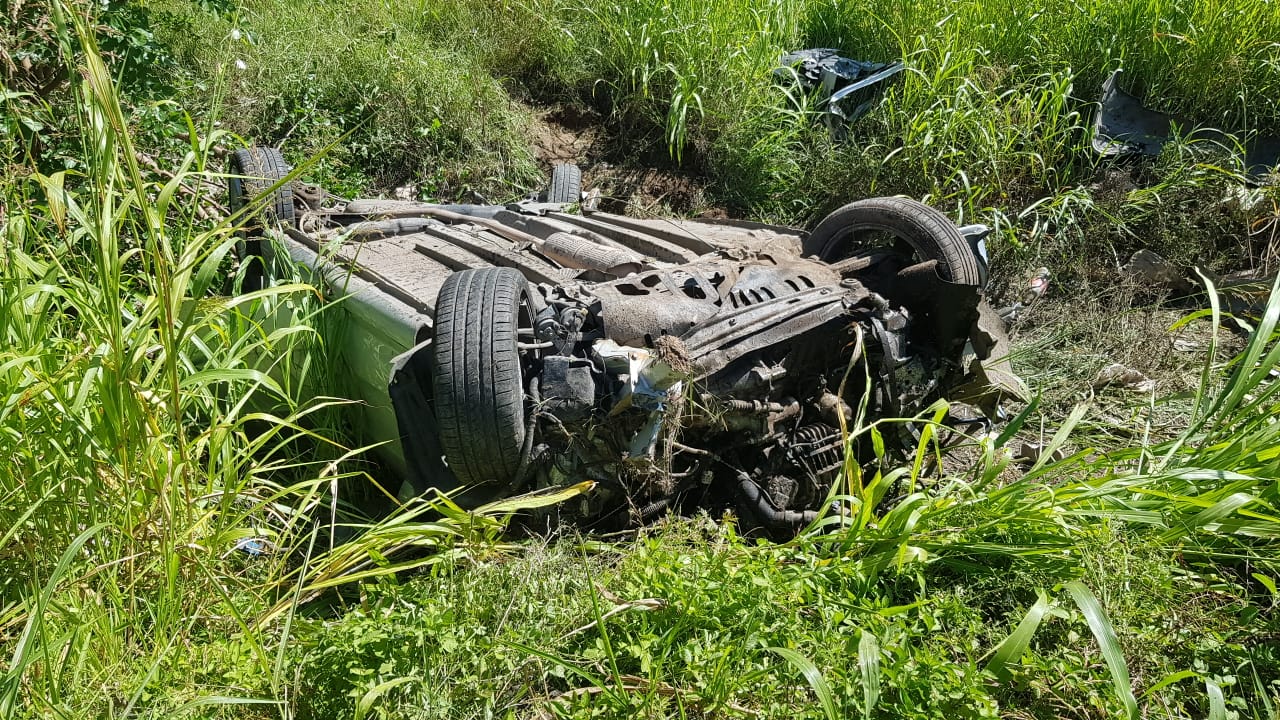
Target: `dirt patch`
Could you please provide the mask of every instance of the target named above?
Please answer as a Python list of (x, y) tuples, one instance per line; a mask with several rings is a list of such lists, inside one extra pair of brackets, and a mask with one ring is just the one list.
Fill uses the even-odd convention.
[(535, 155), (543, 164), (550, 166), (558, 163), (573, 162), (583, 166), (589, 164), (591, 156), (599, 154), (598, 142), (600, 137), (598, 121), (589, 113), (577, 108), (563, 106), (549, 109), (535, 115), (532, 131), (532, 144)]
[(585, 172), (587, 186), (601, 190), (600, 210), (639, 217), (670, 215), (699, 215), (727, 217), (724, 208), (712, 208), (706, 199), (704, 182), (700, 179), (659, 169), (646, 167), (614, 166), (604, 162), (588, 167)]
[(696, 173), (683, 171), (675, 167), (663, 167), (644, 162), (645, 153), (627, 155), (620, 160), (607, 132), (607, 120), (587, 110), (571, 106), (558, 106), (535, 112), (530, 141), (535, 155), (547, 169), (558, 163), (573, 162), (583, 170), (583, 190), (599, 190), (602, 211), (641, 217), (665, 215), (700, 216), (710, 218), (726, 218), (731, 216), (725, 208), (712, 205), (706, 195), (707, 180)]

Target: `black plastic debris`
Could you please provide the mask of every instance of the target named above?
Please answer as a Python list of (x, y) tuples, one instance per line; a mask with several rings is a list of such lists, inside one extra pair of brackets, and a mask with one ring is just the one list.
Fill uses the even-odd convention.
[(1188, 139), (1199, 139), (1212, 141), (1227, 147), (1235, 147), (1238, 138), (1243, 138), (1245, 172), (1256, 177), (1271, 174), (1280, 162), (1280, 136), (1261, 136), (1254, 133), (1234, 133), (1208, 128), (1197, 128), (1191, 123), (1174, 116), (1147, 108), (1140, 99), (1119, 87), (1119, 79), (1123, 70), (1115, 70), (1103, 84), (1099, 110), (1093, 123), (1092, 144), (1095, 151), (1104, 157), (1119, 158), (1143, 155), (1157, 156), (1172, 137), (1176, 128)]
[(843, 139), (845, 125), (857, 119), (871, 110), (878, 100), (885, 81), (904, 70), (903, 62), (884, 63), (853, 60), (839, 55), (839, 51), (831, 48), (802, 49), (783, 55), (775, 75), (785, 81), (796, 79), (807, 91), (818, 91), (824, 114), (824, 122), (835, 139)]
[(1147, 109), (1138, 98), (1120, 88), (1118, 81), (1121, 71), (1117, 70), (1104, 81), (1100, 109), (1094, 120), (1092, 143), (1094, 150), (1105, 157), (1118, 157), (1130, 155), (1158, 155), (1170, 136), (1172, 128), (1172, 119), (1168, 115)]

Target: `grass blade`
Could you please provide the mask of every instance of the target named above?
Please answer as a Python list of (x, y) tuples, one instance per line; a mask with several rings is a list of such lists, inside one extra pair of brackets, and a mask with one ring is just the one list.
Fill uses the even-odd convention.
[(604, 678), (593, 674), (564, 659), (542, 650), (514, 641), (502, 641), (505, 645), (545, 660), (581, 678), (615, 700), (619, 699), (617, 692)]
[(793, 649), (778, 647), (768, 647), (767, 650), (782, 657), (803, 675), (817, 697), (823, 709), (825, 717), (829, 720), (838, 720), (840, 716), (836, 712), (833, 696), (829, 686), (822, 674), (814, 664), (805, 656)]
[(590, 490), (595, 486), (595, 481), (584, 481), (569, 486), (540, 490), (502, 499), (480, 506), (473, 511), (476, 515), (489, 516), (540, 508), (558, 504)]
[(1211, 679), (1206, 679), (1206, 690), (1209, 701), (1209, 707), (1208, 720), (1227, 720), (1227, 715), (1224, 695), (1220, 686)]
[(364, 720), (368, 715), (379, 698), (397, 687), (418, 679), (412, 676), (403, 676), (380, 683), (365, 693), (357, 704), (354, 720)]
[(1027, 612), (1012, 633), (998, 645), (993, 656), (986, 666), (987, 670), (1003, 681), (1009, 681), (1012, 675), (1008, 667), (1018, 660), (1025, 651), (1051, 604), (1049, 600), (1042, 592), (1038, 592), (1038, 600)]
[(1126, 663), (1118, 641), (1110, 623), (1096, 597), (1089, 588), (1079, 581), (1067, 583), (1066, 588), (1084, 616), (1099, 645), (1111, 675), (1114, 688), (1125, 708), (1127, 717), (1131, 720), (1137, 720), (1139, 713), (1136, 699), (1133, 692)]
[(1027, 474), (1027, 478), (1032, 478), (1038, 476), (1056, 455), (1057, 451), (1063, 447), (1071, 436), (1074, 429), (1088, 411), (1089, 406), (1085, 404), (1076, 405), (1067, 418), (1043, 450), (1035, 464)]
[(869, 719), (878, 701), (880, 685), (880, 650), (877, 637), (867, 630), (863, 630), (859, 641), (858, 662), (863, 690), (863, 717)]

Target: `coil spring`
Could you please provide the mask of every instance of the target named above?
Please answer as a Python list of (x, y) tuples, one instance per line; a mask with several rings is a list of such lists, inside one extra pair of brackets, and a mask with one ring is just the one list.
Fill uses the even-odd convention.
[(832, 426), (820, 423), (797, 427), (790, 446), (790, 454), (808, 471), (818, 478), (822, 478), (839, 470), (844, 464), (843, 442), (839, 430)]

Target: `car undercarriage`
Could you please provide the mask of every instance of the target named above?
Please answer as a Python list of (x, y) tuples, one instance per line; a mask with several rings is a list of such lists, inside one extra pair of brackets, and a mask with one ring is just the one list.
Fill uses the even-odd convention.
[(941, 397), (964, 400), (995, 414), (1000, 397), (1021, 389), (1006, 362), (1007, 344), (999, 318), (982, 300), (986, 271), (982, 226), (959, 228), (937, 210), (906, 198), (875, 198), (851, 203), (830, 214), (810, 232), (746, 222), (632, 218), (595, 211), (583, 200), (580, 175), (573, 166), (558, 166), (543, 194), (509, 205), (444, 205), (392, 200), (345, 200), (292, 180), (277, 150), (255, 149), (238, 152), (230, 172), (232, 208), (262, 209), (243, 234), (241, 276), (251, 288), (267, 283), (280, 253), (311, 272), (352, 316), (342, 346), (365, 412), (364, 433), (387, 441), (387, 462), (415, 491), (446, 490), (464, 507), (524, 491), (590, 480), (595, 488), (562, 512), (588, 527), (623, 528), (694, 508), (732, 508), (746, 526), (784, 534), (812, 522), (829, 506), (847, 462), (861, 461), (850, 429), (879, 418), (903, 418), (885, 432), (891, 443), (911, 444), (914, 418)]

